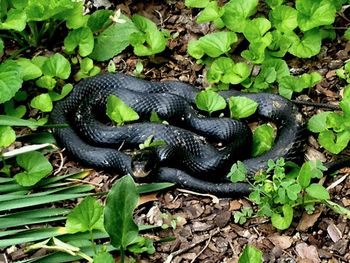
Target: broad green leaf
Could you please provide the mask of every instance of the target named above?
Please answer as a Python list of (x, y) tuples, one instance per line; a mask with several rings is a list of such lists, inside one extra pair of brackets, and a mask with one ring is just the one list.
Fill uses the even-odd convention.
[(285, 188), (286, 192), (287, 195), (289, 199), (293, 201), (297, 200), (299, 192), (300, 193), (302, 189), (302, 188), (299, 184), (295, 183), (296, 184), (292, 184)]
[(185, 0), (185, 4), (187, 7), (198, 8), (204, 8), (209, 4), (209, 0)]
[(246, 245), (243, 250), (243, 251), (238, 260), (238, 263), (262, 263), (263, 261), (263, 252), (253, 246), (249, 245)]
[(74, 233), (79, 232), (92, 231), (93, 229), (97, 229), (104, 230), (103, 223), (103, 207), (94, 197), (88, 196), (79, 204), (68, 214), (66, 223), (65, 227), (66, 227), (68, 233)]
[(2, 39), (0, 37), (0, 58), (3, 56), (4, 52), (4, 44)]
[(26, 111), (26, 106), (22, 105), (18, 105), (20, 106), (16, 107), (13, 100), (10, 100), (4, 103), (4, 108), (6, 115), (8, 115), (14, 117), (21, 118), (25, 115)]
[(165, 37), (164, 33), (158, 30), (156, 24), (152, 21), (143, 16), (137, 15), (137, 14), (132, 16), (132, 20), (139, 31), (131, 34), (129, 37), (129, 42), (134, 48), (134, 53), (138, 56), (148, 56), (162, 52), (165, 48), (167, 43), (166, 37)]
[(310, 196), (319, 200), (329, 200), (330, 198), (330, 196), (326, 188), (319, 184), (313, 183), (305, 189), (306, 191)]
[(331, 0), (313, 1), (315, 0), (296, 0), (296, 8), (298, 12), (298, 16), (297, 18), (299, 27), (303, 31), (307, 31), (316, 27), (323, 25), (330, 25), (334, 22), (335, 18), (336, 10)]
[(293, 8), (289, 6), (284, 5), (280, 5), (271, 11), (269, 15), (270, 19), (272, 23), (277, 29), (278, 30), (282, 32), (287, 32), (292, 31), (298, 26), (297, 21), (297, 11)]
[(93, 52), (88, 56), (93, 59), (99, 61), (103, 61), (108, 60), (118, 54), (122, 52), (129, 44), (129, 36), (133, 33), (138, 31), (138, 30), (132, 21), (127, 17), (121, 14), (121, 18), (127, 22), (123, 23), (115, 23), (110, 26), (95, 38), (95, 43)]
[(104, 224), (105, 228), (109, 235), (111, 239), (111, 244), (115, 247), (121, 249), (125, 249), (126, 247), (134, 242), (138, 235), (139, 230), (133, 219), (133, 212), (137, 204), (138, 198), (139, 198), (135, 184), (131, 176), (127, 175), (115, 182), (107, 197), (104, 214)]
[(288, 228), (291, 224), (293, 219), (293, 209), (290, 205), (286, 204), (282, 206), (282, 213), (283, 215), (277, 213), (273, 213), (271, 217), (271, 222), (273, 226), (280, 230), (284, 230)]
[(315, 30), (311, 30), (304, 33), (304, 37), (300, 40), (293, 43), (289, 49), (288, 52), (297, 57), (302, 58), (309, 58), (316, 55), (320, 52), (321, 46), (321, 41), (322, 39), (320, 34), (318, 30), (316, 28)]
[(53, 104), (49, 94), (48, 93), (44, 93), (34, 97), (31, 101), (30, 106), (34, 108), (38, 109), (43, 112), (51, 112), (53, 108)]
[(231, 58), (225, 57), (220, 57), (215, 59), (207, 73), (207, 77), (208, 81), (212, 83), (216, 83), (220, 81), (225, 83), (237, 84), (242, 82), (249, 77), (250, 73), (250, 69), (248, 65), (244, 63), (240, 62), (235, 64)]
[(319, 133), (323, 131), (327, 130), (327, 119), (328, 115), (332, 112), (321, 112), (316, 115), (312, 116), (308, 121), (307, 126), (309, 130), (315, 133)]
[(15, 178), (18, 183), (23, 186), (32, 186), (39, 182), (43, 178), (47, 176), (53, 169), (53, 168), (49, 161), (45, 157), (42, 153), (35, 151), (19, 155), (16, 158), (18, 165), (22, 167), (25, 171), (15, 175)]
[(121, 100), (117, 97), (113, 95), (112, 95), (108, 97), (107, 102), (107, 107), (106, 112), (109, 118), (114, 121), (118, 124), (124, 124), (124, 122), (137, 120), (139, 119), (139, 115), (131, 108)]
[(113, 256), (109, 253), (105, 251), (101, 252), (100, 252), (95, 255), (93, 259), (93, 263), (115, 263), (115, 260)]
[(199, 23), (202, 23), (211, 21), (215, 21), (215, 20), (220, 18), (222, 15), (224, 11), (221, 7), (219, 7), (217, 2), (216, 1), (212, 1), (200, 12), (196, 20), (198, 24)]
[(80, 56), (84, 57), (88, 55), (93, 51), (94, 45), (94, 39), (92, 31), (87, 27), (80, 27), (82, 28), (75, 29), (72, 31), (70, 31), (66, 38), (64, 40), (64, 46), (67, 52), (69, 53), (73, 53), (76, 48), (79, 47), (78, 51)]
[(16, 62), (8, 60), (4, 61), (6, 62), (0, 64), (0, 103), (3, 103), (11, 99), (21, 87), (23, 82), (21, 72), (21, 68)]
[(16, 139), (16, 135), (14, 130), (9, 126), (0, 126), (0, 148), (7, 147), (13, 143)]
[(272, 9), (274, 9), (279, 6), (283, 4), (284, 0), (265, 0), (265, 3)]
[(57, 82), (53, 77), (45, 75), (36, 80), (35, 84), (39, 87), (49, 89), (47, 90), (52, 91), (56, 85)]
[(240, 119), (241, 118), (245, 118), (253, 114), (254, 114), (258, 107), (258, 103), (248, 98), (240, 96), (234, 96), (229, 98), (229, 104), (230, 114), (231, 118), (236, 118)]
[(222, 19), (227, 28), (235, 32), (243, 32), (244, 29), (248, 20), (247, 18), (255, 14), (256, 12), (257, 7), (258, 3), (258, 0), (237, 0), (233, 1), (230, 1), (226, 4), (224, 6), (224, 13), (222, 17)]
[(256, 64), (261, 64), (265, 59), (265, 51), (267, 46), (269, 46), (272, 41), (272, 34), (268, 32), (263, 38), (266, 42), (259, 41), (255, 41), (251, 43), (250, 42), (249, 49), (247, 50), (242, 51), (241, 56), (246, 59)]
[(24, 120), (16, 117), (5, 115), (0, 115), (0, 126), (37, 126), (42, 126), (37, 122), (29, 120)]
[(59, 53), (55, 53), (55, 54), (47, 59), (44, 63), (42, 67), (42, 70), (43, 74), (52, 77), (57, 77), (63, 79), (67, 79), (70, 75), (71, 71), (71, 67), (69, 61), (63, 56)]
[[(76, 29), (86, 25), (88, 19), (88, 15), (84, 15), (84, 5), (83, 1), (70, 1), (74, 3), (73, 4), (72, 8), (66, 8), (62, 9), (59, 13), (54, 16), (54, 19), (56, 19), (67, 22), (66, 23), (66, 27), (69, 29)], [(65, 1), (61, 0), (61, 3)]]
[(16, 60), (16, 63), (21, 66), (22, 73), (22, 77), (24, 81), (35, 79), (41, 76), (42, 74), (42, 72), (40, 68), (28, 59), (24, 58), (20, 58)]
[(62, 87), (61, 94), (55, 93), (57, 92), (50, 91), (49, 94), (52, 101), (56, 101), (61, 100), (69, 94), (73, 89), (73, 85), (69, 83), (67, 84), (66, 84)]
[(11, 9), (10, 9), (7, 14), (7, 17), (5, 21), (4, 22), (0, 22), (0, 29), (3, 30), (13, 30), (18, 31), (20, 32), (24, 30), (26, 25), (26, 21), (27, 17), (25, 12), (23, 10)]
[(305, 188), (309, 186), (311, 181), (312, 177), (313, 168), (310, 162), (305, 162), (302, 166), (299, 172), (298, 177), (298, 181), (301, 187), (305, 189)]
[(253, 157), (258, 156), (271, 149), (273, 145), (275, 136), (274, 137), (274, 132), (273, 128), (269, 125), (268, 124), (264, 124), (259, 126), (254, 130), (253, 135), (253, 140), (252, 153)]
[(230, 170), (230, 171), (227, 176), (233, 183), (241, 182), (246, 180), (247, 175), (247, 171), (244, 164), (240, 161), (236, 162), (238, 163), (233, 164)]
[(211, 90), (206, 90), (199, 92), (196, 96), (195, 101), (198, 108), (211, 114), (212, 112), (224, 109), (226, 106), (226, 102), (224, 98), (217, 93)]
[(318, 137), (318, 140), (321, 145), (322, 146), (327, 150), (331, 152), (331, 153), (338, 154), (343, 150), (345, 149), (348, 144), (350, 140), (350, 132), (348, 131), (344, 131), (336, 134), (333, 132), (329, 130), (325, 130), (320, 133)]
[(348, 29), (344, 32), (344, 38), (349, 41), (350, 39), (350, 28), (346, 28)]
[[(322, 80), (322, 77), (320, 73), (316, 72), (312, 72), (310, 73), (304, 73), (300, 78), (300, 79), (304, 84), (304, 85), (308, 87), (312, 87), (314, 86)], [(303, 90), (296, 90), (297, 92), (301, 92)]]
[(195, 41), (190, 41), (188, 48), (188, 51), (190, 55), (199, 60), (205, 53), (210, 57), (216, 58), (223, 54), (231, 50), (231, 45), (237, 41), (237, 37), (235, 33), (231, 32), (227, 32), (221, 31), (223, 32), (217, 32), (211, 33), (202, 37)]
[(113, 11), (111, 10), (96, 10), (96, 11), (89, 15), (88, 22), (87, 20), (87, 25), (91, 30), (92, 32), (96, 32), (107, 28), (112, 22), (112, 21), (110, 18), (111, 15), (113, 15)]
[(261, 17), (248, 21), (244, 29), (243, 33), (246, 38), (249, 42), (259, 42), (264, 36), (271, 27), (271, 22), (265, 18)]

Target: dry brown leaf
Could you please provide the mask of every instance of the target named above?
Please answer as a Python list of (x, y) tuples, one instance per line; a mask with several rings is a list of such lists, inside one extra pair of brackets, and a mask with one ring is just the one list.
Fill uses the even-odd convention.
[(230, 201), (229, 211), (235, 211), (240, 209), (242, 205), (240, 201), (236, 200), (231, 200), (233, 201)]
[(338, 227), (333, 223), (330, 223), (328, 227), (327, 228), (327, 232), (330, 237), (334, 243), (335, 242), (336, 242), (342, 238), (342, 234)]
[(274, 244), (274, 245), (279, 247), (283, 249), (287, 249), (288, 248), (292, 245), (293, 239), (291, 237), (287, 236), (274, 235), (267, 238)]
[(154, 193), (149, 194), (140, 196), (139, 200), (138, 201), (137, 207), (141, 205), (149, 202), (158, 200), (157, 196), (156, 195), (158, 194)]
[(299, 222), (298, 227), (297, 225), (297, 230), (300, 231), (304, 232), (305, 231), (309, 228), (313, 226), (320, 216), (323, 210), (322, 208), (317, 209), (314, 213), (310, 215), (305, 212), (304, 212), (300, 221)]
[(308, 262), (317, 263), (321, 262), (321, 261), (319, 257), (318, 252), (315, 246), (310, 246), (303, 242), (304, 243), (300, 243), (295, 246), (296, 251), (299, 257), (304, 260), (310, 260), (308, 261), (297, 261), (300, 262)]

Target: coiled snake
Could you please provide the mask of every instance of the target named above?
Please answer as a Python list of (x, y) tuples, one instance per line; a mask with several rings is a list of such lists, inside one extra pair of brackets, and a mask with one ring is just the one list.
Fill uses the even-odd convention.
[[(123, 174), (131, 173), (135, 177), (141, 176), (135, 172), (132, 157), (123, 150), (136, 148), (150, 136), (155, 140), (161, 140), (166, 143), (150, 152), (150, 159), (156, 159), (157, 166), (144, 178), (148, 180), (173, 182), (181, 186), (192, 190), (226, 196), (234, 196), (247, 194), (250, 190), (249, 185), (243, 183), (231, 184), (225, 176), (233, 163), (237, 160), (243, 160), (249, 175), (265, 168), (269, 159), (275, 160), (282, 157), (288, 160), (295, 160), (300, 157), (301, 148), (305, 140), (303, 134), (304, 127), (302, 117), (293, 103), (277, 95), (265, 93), (245, 93), (237, 91), (224, 91), (219, 94), (227, 99), (232, 96), (244, 96), (257, 102), (259, 106), (255, 115), (273, 122), (278, 128), (274, 146), (266, 153), (258, 157), (250, 158), (251, 144), (252, 137), (250, 129), (242, 122), (228, 118), (206, 117), (192, 107), (199, 90), (191, 85), (175, 81), (153, 82), (143, 80), (119, 73), (108, 73), (85, 79), (77, 84), (69, 96), (56, 104), (51, 115), (51, 121), (56, 124), (68, 123), (70, 127), (54, 129), (54, 133), (61, 145), (67, 149), (70, 154), (80, 161), (88, 165), (99, 168), (107, 169)], [(116, 95), (137, 112), (143, 120), (148, 119), (152, 112), (156, 112), (160, 118), (168, 121), (171, 125), (147, 122), (133, 123), (115, 127), (106, 124), (105, 112), (108, 95)], [(220, 149), (216, 146), (223, 144)]]

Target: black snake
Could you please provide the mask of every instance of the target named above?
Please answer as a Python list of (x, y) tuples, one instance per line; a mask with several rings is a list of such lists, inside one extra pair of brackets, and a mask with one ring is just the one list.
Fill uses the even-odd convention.
[[(244, 96), (257, 102), (259, 106), (255, 115), (273, 122), (278, 128), (275, 143), (271, 150), (260, 156), (253, 158), (249, 157), (252, 137), (250, 129), (244, 123), (230, 118), (206, 117), (192, 107), (199, 90), (191, 85), (176, 81), (152, 82), (139, 79), (119, 73), (109, 73), (85, 79), (77, 84), (69, 96), (56, 104), (51, 115), (51, 121), (56, 124), (68, 123), (70, 127), (53, 129), (60, 144), (67, 149), (69, 153), (85, 164), (124, 174), (128, 173), (136, 176), (131, 156), (125, 153), (125, 149), (136, 148), (150, 136), (155, 140), (165, 141), (165, 145), (159, 146), (149, 151), (151, 157), (156, 159), (157, 167), (145, 178), (149, 180), (173, 182), (181, 186), (192, 190), (226, 196), (234, 196), (247, 194), (250, 190), (249, 185), (244, 183), (231, 184), (225, 176), (233, 163), (237, 160), (242, 160), (250, 175), (266, 167), (269, 159), (275, 160), (282, 157), (288, 160), (295, 160), (301, 157), (301, 148), (305, 140), (303, 119), (293, 103), (278, 95), (263, 93), (245, 93), (234, 90), (219, 92), (226, 99), (232, 96)], [(109, 95), (115, 95), (132, 108), (140, 115), (142, 120), (148, 120), (151, 113), (156, 112), (159, 117), (168, 121), (171, 125), (147, 122), (132, 123), (116, 127), (106, 124), (106, 103)]]

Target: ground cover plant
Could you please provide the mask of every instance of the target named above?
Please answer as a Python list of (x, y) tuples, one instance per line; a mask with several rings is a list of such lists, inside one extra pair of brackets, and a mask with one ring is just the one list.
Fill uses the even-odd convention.
[[(76, 82), (104, 71), (123, 71), (142, 78), (159, 80), (175, 78), (206, 88), (196, 97), (196, 107), (212, 116), (227, 108), (231, 118), (246, 119), (257, 110), (256, 102), (240, 97), (232, 97), (226, 102), (216, 91), (234, 87), (249, 92), (275, 92), (289, 99), (298, 98), (330, 103), (339, 102), (339, 110), (333, 111), (310, 107), (303, 108), (310, 137), (305, 155), (314, 159), (338, 159), (337, 155), (346, 153), (350, 139), (349, 124), (349, 77), (348, 46), (349, 32), (348, 1), (338, 0), (259, 1), (255, 0), (207, 1), (157, 1), (150, 3), (135, 1), (94, 6), (87, 2), (66, 0), (57, 1), (5, 0), (0, 3), (0, 147), (1, 151), (0, 204), (0, 245), (3, 255), (12, 261), (33, 262), (67, 262), (80, 259), (90, 262), (114, 262), (116, 255), (121, 263), (127, 258), (131, 261), (146, 260), (168, 262), (220, 261), (237, 259), (241, 262), (253, 262), (306, 259), (316, 262), (346, 262), (350, 260), (349, 247), (349, 178), (345, 174), (330, 178), (320, 161), (308, 161), (302, 164), (292, 164), (281, 159), (269, 163), (268, 170), (251, 180), (253, 191), (249, 197), (250, 203), (245, 200), (219, 200), (215, 197), (190, 195), (175, 191), (148, 194), (171, 186), (171, 184), (156, 184), (136, 186), (130, 176), (123, 177), (114, 183), (101, 171), (80, 170), (78, 164), (66, 160), (65, 153), (58, 150), (50, 129), (49, 115), (56, 101), (61, 100), (71, 92)], [(257, 156), (270, 149), (274, 142), (275, 128), (272, 124), (254, 123), (253, 155)], [(135, 112), (116, 97), (110, 97), (106, 106), (106, 113), (118, 126), (137, 119)], [(228, 176), (235, 182), (245, 180), (245, 169), (241, 163), (236, 163)], [(148, 138), (140, 148), (156, 146), (163, 143)], [(162, 122), (157, 115), (152, 115), (151, 121)], [(260, 241), (263, 236), (268, 237), (267, 241)]]

